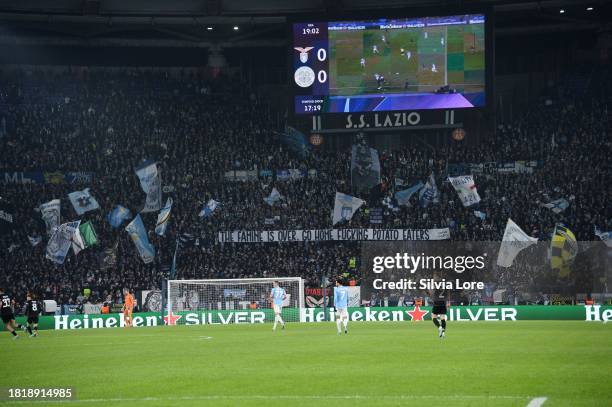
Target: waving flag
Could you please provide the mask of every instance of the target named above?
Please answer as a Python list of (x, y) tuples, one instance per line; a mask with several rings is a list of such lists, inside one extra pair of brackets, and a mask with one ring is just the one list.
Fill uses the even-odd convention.
[(13, 206), (9, 204), (0, 197), (0, 235), (7, 234), (13, 230), (15, 222), (14, 210)]
[(551, 268), (558, 273), (560, 277), (567, 277), (570, 272), (570, 266), (578, 253), (578, 243), (572, 231), (562, 224), (556, 224), (551, 241), (551, 247), (550, 251), (551, 257)]
[(88, 222), (79, 225), (79, 226), (75, 231), (72, 241), (72, 248), (76, 256), (81, 250), (92, 246), (97, 243), (97, 236), (90, 220)]
[(216, 209), (220, 204), (221, 203), (213, 199), (210, 199), (204, 206), (200, 212), (199, 215), (201, 217), (207, 217), (211, 216)]
[(28, 239), (32, 247), (34, 247), (41, 243), (42, 241), (42, 237), (40, 236), (28, 236)]
[(155, 257), (155, 250), (152, 244), (150, 243), (140, 215), (138, 213), (135, 218), (127, 225), (125, 229), (129, 234), (137, 249), (141, 258), (145, 264), (152, 263)]
[(507, 223), (498, 255), (497, 264), (502, 267), (511, 267), (514, 260), (520, 251), (536, 243), (538, 239), (529, 236), (514, 222), (509, 218)]
[(612, 231), (606, 232), (604, 232), (600, 231), (596, 226), (594, 231), (595, 235), (599, 237), (608, 247), (612, 248)]
[(336, 192), (335, 199), (333, 214), (333, 225), (341, 221), (345, 220), (347, 221), (351, 219), (354, 214), (365, 202), (364, 200), (342, 193)]
[(80, 232), (79, 228), (77, 227), (72, 237), (72, 241), (71, 244), (73, 251), (76, 256), (79, 252), (85, 248), (85, 244), (81, 235)]
[(54, 229), (60, 225), (60, 199), (55, 199), (45, 203), (41, 204), (40, 207), (41, 216), (46, 225), (47, 234), (50, 235), (53, 233)]
[(485, 221), (487, 217), (486, 213), (481, 211), (475, 210), (473, 212), (476, 217), (480, 219), (480, 220), (484, 222)]
[(545, 207), (552, 210), (555, 214), (558, 214), (562, 212), (570, 206), (570, 205), (569, 201), (563, 198), (561, 198), (542, 205)]
[(462, 175), (464, 176), (452, 177), (448, 178), (452, 185), (456, 191), (464, 207), (468, 207), (476, 204), (480, 202), (481, 200), (474, 182), (473, 175)]
[(395, 198), (399, 205), (407, 206), (410, 207), (410, 198), (416, 193), (423, 188), (424, 185), (422, 181), (419, 182), (407, 189), (395, 193)]
[(79, 232), (83, 240), (85, 247), (86, 248), (90, 247), (98, 243), (97, 235), (90, 220), (84, 224), (80, 224), (79, 228)]
[(125, 220), (130, 218), (131, 214), (130, 210), (121, 205), (117, 205), (108, 215), (108, 221), (112, 228), (118, 228)]
[(381, 183), (381, 169), (378, 151), (363, 144), (357, 144), (352, 146), (351, 155), (351, 183), (354, 188), (365, 189), (369, 189)]
[(158, 216), (155, 231), (156, 234), (163, 236), (165, 233), (168, 223), (173, 202), (172, 198), (169, 197), (164, 207), (160, 212)]
[(135, 170), (140, 182), (142, 190), (146, 193), (146, 200), (143, 208), (141, 212), (145, 213), (157, 211), (161, 209), (162, 201), (161, 176), (160, 172), (157, 167), (156, 162), (148, 161)]
[(424, 187), (420, 190), (419, 195), (419, 202), (421, 207), (426, 208), (432, 203), (439, 203), (439, 191), (436, 185), (435, 178), (434, 174), (432, 173), (426, 183)]
[(101, 208), (95, 198), (91, 195), (89, 187), (81, 191), (75, 191), (68, 194), (69, 199), (78, 215), (80, 216), (89, 211), (91, 211)]
[(276, 188), (273, 188), (269, 196), (265, 198), (264, 197), (264, 201), (269, 205), (272, 206), (278, 201), (282, 198), (279, 192)]
[(51, 238), (48, 243), (46, 251), (46, 258), (58, 264), (63, 264), (66, 256), (71, 246), (74, 235), (78, 229), (80, 221), (75, 221), (73, 222), (65, 223), (56, 228)]
[(73, 206), (77, 214), (80, 216), (89, 211), (95, 210), (100, 208), (99, 204), (91, 194), (89, 187), (81, 191), (75, 191), (68, 194), (69, 199)]

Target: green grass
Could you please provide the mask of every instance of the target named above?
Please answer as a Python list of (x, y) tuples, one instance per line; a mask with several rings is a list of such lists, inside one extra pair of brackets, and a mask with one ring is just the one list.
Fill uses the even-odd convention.
[(612, 406), (612, 325), (571, 321), (477, 322), (449, 323), (446, 340), (438, 339), (432, 323), (428, 322), (349, 323), (349, 335), (336, 336), (334, 323), (288, 324), (287, 330), (273, 333), (270, 325), (191, 326), (61, 331), (41, 331), (40, 337), (32, 339), (23, 336), (14, 342), (6, 331), (0, 337), (3, 363), (0, 387), (74, 387), (78, 398), (69, 404), (90, 406), (127, 405), (157, 406), (246, 405), (286, 406), (301, 405), (369, 406), (396, 405), (437, 406), (526, 406), (533, 397), (543, 396), (549, 398), (543, 406)]

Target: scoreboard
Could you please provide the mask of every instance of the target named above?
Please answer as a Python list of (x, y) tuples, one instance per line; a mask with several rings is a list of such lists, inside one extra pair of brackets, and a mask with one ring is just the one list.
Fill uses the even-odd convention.
[(301, 22), (293, 24), (292, 71), (294, 113), (298, 115), (451, 109), (459, 109), (485, 106), (485, 14), (454, 15), (454, 16), (331, 22)]

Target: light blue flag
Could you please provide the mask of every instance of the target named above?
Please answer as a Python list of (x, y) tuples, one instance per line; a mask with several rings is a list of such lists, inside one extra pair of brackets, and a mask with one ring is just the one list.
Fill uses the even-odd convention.
[(130, 210), (121, 205), (117, 205), (108, 215), (108, 221), (112, 228), (118, 228), (125, 220), (130, 218), (131, 214)]
[(435, 180), (434, 174), (432, 173), (424, 187), (420, 190), (419, 195), (419, 202), (421, 207), (426, 208), (432, 203), (436, 203), (439, 202), (439, 192), (436, 185)]
[(51, 238), (48, 243), (46, 251), (46, 258), (57, 264), (63, 264), (66, 256), (70, 248), (74, 236), (79, 227), (80, 221), (75, 221), (63, 224), (56, 228)]
[(210, 199), (204, 206), (200, 212), (199, 215), (201, 217), (207, 217), (211, 216), (216, 209), (220, 204), (220, 202), (213, 200), (215, 199)]
[(158, 215), (155, 231), (156, 234), (163, 236), (165, 233), (168, 223), (173, 202), (172, 198), (169, 197), (166, 202), (165, 206), (162, 209)]
[(334, 208), (332, 214), (332, 221), (334, 225), (342, 221), (350, 221), (355, 212), (363, 205), (365, 204), (365, 201), (359, 198), (338, 192), (336, 192), (334, 203)]
[(565, 199), (564, 198), (560, 198), (552, 201), (549, 203), (542, 205), (545, 207), (552, 210), (554, 213), (558, 214), (562, 212), (569, 207), (570, 203)]
[(135, 218), (127, 225), (125, 229), (129, 234), (139, 253), (141, 258), (145, 264), (152, 263), (154, 260), (155, 254), (155, 250), (152, 244), (149, 242), (148, 237), (141, 218), (138, 213)]
[(476, 210), (473, 211), (474, 215), (478, 218), (482, 220), (480, 221), (485, 221), (487, 217), (486, 213)]
[(282, 197), (279, 192), (276, 188), (273, 188), (269, 196), (264, 198), (264, 200), (268, 205), (272, 206), (278, 201), (280, 201)]
[(399, 205), (410, 206), (410, 202), (409, 201), (412, 196), (413, 195), (423, 188), (424, 184), (420, 180), (418, 183), (407, 189), (395, 193), (395, 197)]

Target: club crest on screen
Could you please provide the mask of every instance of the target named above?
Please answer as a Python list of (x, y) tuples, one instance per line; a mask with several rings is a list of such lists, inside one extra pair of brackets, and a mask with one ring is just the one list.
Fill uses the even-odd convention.
[(306, 63), (308, 60), (309, 54), (307, 53), (315, 47), (294, 47), (294, 49), (300, 52), (299, 58), (302, 63)]

